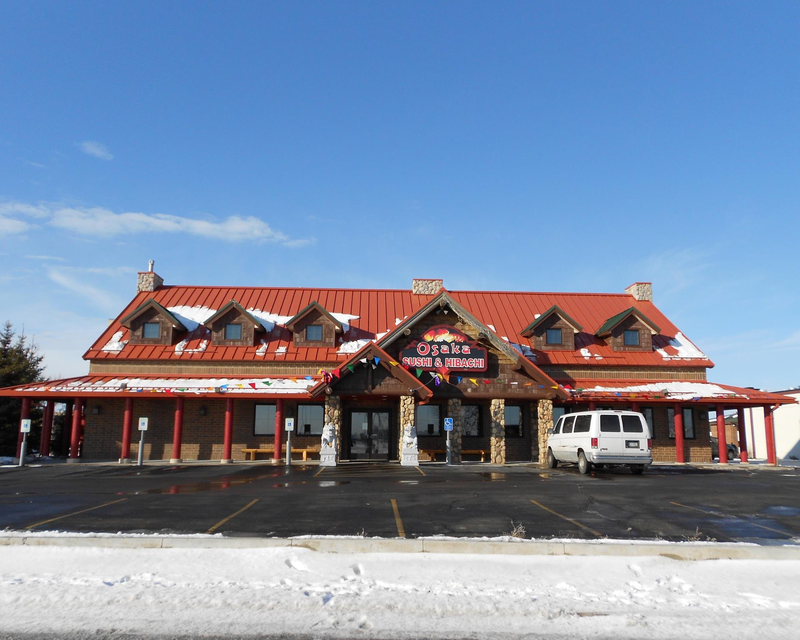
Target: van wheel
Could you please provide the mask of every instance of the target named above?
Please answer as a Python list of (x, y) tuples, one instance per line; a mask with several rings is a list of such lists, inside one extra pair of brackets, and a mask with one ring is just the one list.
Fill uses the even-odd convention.
[(548, 468), (553, 469), (558, 466), (558, 460), (554, 456), (552, 449), (548, 449), (547, 464)]
[(580, 451), (578, 455), (578, 468), (580, 473), (584, 475), (588, 474), (591, 470), (591, 463), (588, 462), (583, 451)]
[(645, 469), (645, 465), (630, 465), (631, 472), (635, 475), (642, 475)]

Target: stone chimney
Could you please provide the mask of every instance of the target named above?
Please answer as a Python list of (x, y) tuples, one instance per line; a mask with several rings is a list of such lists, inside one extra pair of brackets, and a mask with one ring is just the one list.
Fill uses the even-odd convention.
[(430, 295), (436, 293), (443, 288), (443, 279), (418, 279), (416, 278), (412, 280), (412, 294)]
[(652, 283), (648, 282), (636, 282), (625, 289), (625, 292), (632, 296), (637, 300), (642, 301), (653, 301), (652, 287)]
[(149, 264), (148, 271), (144, 272), (139, 272), (137, 278), (137, 292), (150, 292), (154, 291), (163, 285), (163, 279), (154, 272), (154, 261), (150, 259)]

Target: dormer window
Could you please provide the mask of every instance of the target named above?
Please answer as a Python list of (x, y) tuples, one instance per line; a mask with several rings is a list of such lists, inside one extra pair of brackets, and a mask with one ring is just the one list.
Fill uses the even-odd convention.
[(624, 330), (624, 346), (640, 346), (640, 334), (638, 330)]
[(321, 341), (323, 338), (323, 330), (322, 325), (314, 324), (306, 326), (306, 341)]
[(558, 328), (551, 328), (546, 330), (546, 345), (562, 345), (562, 329)]
[(238, 323), (231, 323), (225, 325), (224, 334), (224, 340), (242, 340), (242, 325)]
[(156, 322), (145, 322), (143, 325), (143, 332), (142, 337), (145, 339), (160, 339), (160, 323)]
[(660, 328), (636, 308), (630, 307), (605, 321), (595, 334), (598, 338), (602, 339), (615, 351), (652, 351), (653, 345), (653, 336), (660, 332)]

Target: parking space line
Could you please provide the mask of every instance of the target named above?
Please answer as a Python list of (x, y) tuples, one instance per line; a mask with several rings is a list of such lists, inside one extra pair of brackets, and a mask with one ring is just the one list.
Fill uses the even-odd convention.
[(257, 497), (244, 507), (227, 517), (222, 520), (210, 528), (206, 533), (209, 534), (213, 533), (214, 531), (227, 522), (251, 507), (260, 500)]
[(428, 475), (418, 467), (415, 467), (419, 472), (420, 473), (424, 476)]
[(401, 539), (406, 537), (404, 527), (402, 521), (400, 517), (399, 511), (396, 499), (391, 499), (392, 508), (394, 513), (398, 535)]
[(547, 507), (535, 500), (529, 500), (534, 504), (544, 510), (577, 526), (582, 529), (588, 531), (597, 537), (602, 537), (602, 534), (580, 523), (573, 519), (559, 513)]
[(66, 514), (46, 520), (24, 527), (28, 530), (68, 517), (81, 514), (125, 501), (127, 498), (120, 499), (109, 502), (89, 508)]
[(319, 469), (314, 475), (315, 478), (321, 474), (325, 469), (325, 467), (320, 467)]
[[(739, 517), (727, 514), (706, 510), (691, 506), (671, 501), (670, 504), (684, 508), (697, 511), (702, 513), (719, 517)], [(749, 521), (748, 524), (759, 528), (790, 537), (794, 537), (794, 534), (784, 531), (779, 530), (755, 523)]]

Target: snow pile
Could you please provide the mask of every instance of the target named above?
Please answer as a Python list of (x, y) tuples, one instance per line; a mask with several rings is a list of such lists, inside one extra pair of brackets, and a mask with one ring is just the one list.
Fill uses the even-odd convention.
[(665, 360), (682, 359), (707, 359), (707, 356), (700, 350), (687, 338), (679, 331), (675, 337), (670, 339), (670, 346), (678, 351), (676, 355), (670, 355), (663, 349), (657, 349), (657, 351)]
[(740, 396), (736, 393), (711, 383), (689, 382), (660, 382), (647, 384), (624, 386), (599, 386), (583, 389), (584, 392), (636, 393), (668, 394), (671, 398), (687, 400), (695, 398), (738, 397)]
[(123, 331), (117, 331), (111, 338), (102, 348), (101, 350), (107, 352), (120, 352), (124, 348), (128, 341), (122, 341)]
[(260, 322), (266, 331), (271, 331), (278, 325), (285, 325), (293, 316), (284, 316), (267, 311), (255, 308), (248, 308), (247, 311)]
[(593, 357), (597, 360), (602, 360), (603, 358), (601, 355), (597, 354), (592, 354), (589, 350), (588, 348), (581, 348), (580, 351), (581, 355), (587, 360), (589, 360)]
[(190, 333), (195, 330), (209, 318), (215, 314), (218, 310), (205, 307), (201, 307), (176, 306), (172, 307), (167, 307), (168, 311), (185, 326)]
[(357, 352), (372, 341), (369, 339), (359, 339), (354, 341), (343, 341), (337, 353), (338, 354), (352, 354)]
[(268, 343), (263, 339), (260, 340), (260, 345), (255, 354), (259, 356), (263, 356), (267, 353)]
[(0, 610), (14, 613), (3, 617), (3, 632), (11, 637), (31, 634), (56, 637), (124, 635), (170, 637), (256, 637), (371, 638), (489, 638), (496, 640), (524, 637), (556, 638), (679, 639), (716, 638), (735, 621), (735, 635), (745, 638), (794, 638), (800, 621), (800, 594), (797, 589), (800, 560), (735, 560), (684, 562), (663, 557), (604, 557), (371, 553), (322, 553), (300, 548), (216, 549), (115, 549), (84, 547), (0, 546)]
[(184, 353), (193, 353), (202, 352), (206, 351), (209, 341), (207, 340), (202, 340), (198, 347), (190, 349), (186, 348), (186, 346), (190, 339), (184, 339), (178, 343), (175, 347), (175, 352), (178, 356)]
[(512, 347), (518, 351), (524, 356), (534, 362), (538, 361), (537, 360), (537, 355), (529, 345), (524, 345), (519, 343), (511, 342), (507, 336), (502, 336), (502, 339), (508, 343)]
[(281, 346), (276, 349), (275, 354), (278, 355), (285, 355), (287, 352), (287, 347), (285, 346)]

